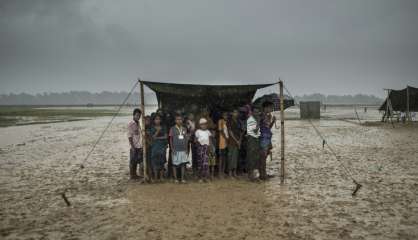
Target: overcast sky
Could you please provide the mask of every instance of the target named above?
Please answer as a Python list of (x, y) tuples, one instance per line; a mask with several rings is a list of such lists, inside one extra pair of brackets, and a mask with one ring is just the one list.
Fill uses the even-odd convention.
[(97, 91), (108, 90), (112, 91), (129, 90), (133, 83), (138, 77), (151, 81), (216, 84), (264, 83), (275, 82), (280, 76), (293, 94), (301, 94), (318, 92), (328, 94), (348, 94), (361, 93), (383, 95), (383, 88), (404, 88), (407, 84), (418, 86), (418, 0), (294, 0), (280, 1), (230, 0), (184, 1), (134, 0), (130, 1), (96, 0), (48, 0), (0, 0), (0, 93), (19, 92), (37, 93), (42, 92), (80, 90)]

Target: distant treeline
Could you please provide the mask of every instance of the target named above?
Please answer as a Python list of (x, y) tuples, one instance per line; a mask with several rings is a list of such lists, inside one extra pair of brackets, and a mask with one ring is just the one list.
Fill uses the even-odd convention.
[[(33, 95), (24, 93), (16, 94), (6, 94), (0, 95), (0, 105), (85, 105), (89, 104), (94, 105), (116, 105), (122, 103), (128, 93), (126, 92), (113, 92), (105, 91), (98, 93), (93, 93), (86, 91), (69, 91), (71, 92), (57, 93), (46, 93)], [(381, 104), (384, 100), (372, 95), (356, 94), (358, 95), (345, 95), (341, 96), (337, 95), (325, 95), (316, 93), (314, 94), (299, 96), (295, 96), (296, 102), (305, 101), (319, 101), (325, 104), (371, 104), (369, 105)], [(145, 100), (146, 98), (146, 104), (156, 104), (155, 93), (146, 93)], [(127, 101), (128, 104), (139, 104), (139, 93), (134, 93)]]
[(296, 102), (305, 101), (319, 101), (323, 104), (339, 105), (348, 104), (359, 104), (376, 105), (380, 105), (384, 100), (373, 95), (358, 94), (354, 95), (325, 95), (317, 93), (313, 94), (312, 94), (300, 96), (296, 96), (294, 97)]
[[(71, 92), (57, 93), (46, 93), (33, 95), (24, 93), (16, 94), (6, 94), (0, 95), (0, 105), (114, 105), (121, 104), (128, 94), (128, 92), (113, 92), (105, 91), (98, 93), (93, 93), (86, 91), (69, 91)], [(139, 104), (139, 93), (135, 93), (130, 96), (126, 104)], [(156, 99), (154, 93), (145, 93), (146, 100), (146, 104), (156, 104)]]

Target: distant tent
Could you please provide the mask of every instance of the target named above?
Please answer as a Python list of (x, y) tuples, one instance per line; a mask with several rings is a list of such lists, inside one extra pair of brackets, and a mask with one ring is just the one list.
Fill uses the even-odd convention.
[[(408, 108), (407, 99), (409, 99), (409, 112), (418, 112), (418, 88), (410, 87), (412, 86), (407, 86), (407, 88), (400, 90), (390, 90), (389, 96), (388, 97), (392, 106), (393, 111), (407, 112)], [(387, 99), (386, 99), (379, 109), (379, 111), (386, 111)]]
[[(274, 106), (274, 111), (280, 111), (280, 98), (278, 94), (274, 93), (272, 94), (264, 95), (258, 98), (253, 102), (254, 106), (261, 107), (264, 102), (267, 101), (272, 102)], [(285, 95), (284, 98), (284, 109), (286, 109), (292, 106), (294, 106), (294, 99), (293, 99), (287, 95)]]
[(162, 109), (173, 110), (181, 109), (187, 112), (196, 112), (203, 108), (207, 108), (210, 110), (217, 109), (223, 111), (230, 111), (238, 107), (251, 103), (252, 100), (257, 90), (277, 84), (278, 83), (246, 85), (211, 85), (189, 84), (165, 83), (144, 81), (143, 83), (156, 93), (158, 104)]

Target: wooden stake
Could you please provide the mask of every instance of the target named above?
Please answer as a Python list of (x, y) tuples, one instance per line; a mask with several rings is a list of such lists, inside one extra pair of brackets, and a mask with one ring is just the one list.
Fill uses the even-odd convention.
[(284, 125), (284, 102), (283, 85), (283, 81), (279, 79), (280, 95), (280, 106), (281, 126), (281, 184), (284, 184), (285, 176), (285, 144)]
[(147, 161), (147, 157), (146, 159), (147, 153), (147, 145), (146, 138), (145, 119), (145, 115), (146, 117), (145, 110), (145, 103), (144, 90), (144, 86), (143, 82), (139, 79), (138, 80), (140, 83), (140, 105), (142, 113), (142, 128), (144, 128), (145, 129), (141, 129), (142, 138), (143, 156), (143, 164), (144, 176), (144, 180), (148, 180)]

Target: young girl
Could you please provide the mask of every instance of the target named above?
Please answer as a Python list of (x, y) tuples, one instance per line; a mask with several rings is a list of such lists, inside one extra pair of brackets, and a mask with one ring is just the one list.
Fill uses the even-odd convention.
[(196, 130), (195, 135), (195, 139), (197, 147), (198, 161), (198, 170), (200, 181), (199, 179), (200, 183), (202, 180), (206, 182), (208, 177), (209, 171), (209, 155), (212, 154), (212, 142), (211, 138), (212, 134), (211, 133), (208, 129), (208, 123), (206, 119), (202, 117), (199, 121), (200, 129)]
[(163, 177), (164, 167), (166, 160), (167, 138), (167, 133), (165, 128), (161, 124), (161, 119), (160, 115), (155, 115), (153, 123), (155, 124), (149, 129), (149, 134), (152, 139), (150, 151), (152, 169), (154, 172), (154, 179), (161, 181)]
[(180, 168), (181, 175), (180, 178), (181, 183), (186, 183), (184, 178), (185, 174), (185, 167), (188, 161), (187, 157), (189, 153), (188, 145), (189, 141), (189, 137), (185, 127), (183, 127), (183, 119), (181, 115), (177, 114), (175, 118), (175, 124), (170, 130), (170, 135), (169, 133), (172, 156), (173, 172), (175, 184), (179, 182), (177, 176), (177, 168)]

